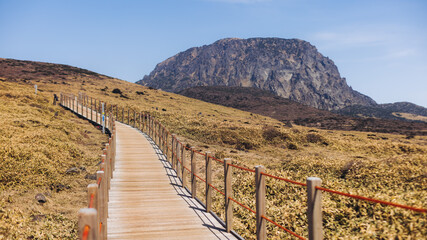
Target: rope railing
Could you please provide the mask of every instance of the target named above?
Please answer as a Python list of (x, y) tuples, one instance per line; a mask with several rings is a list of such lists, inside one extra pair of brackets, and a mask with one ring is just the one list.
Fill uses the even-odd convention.
[(352, 198), (381, 204), (410, 210), (417, 212), (426, 213), (427, 211), (427, 209), (418, 208), (404, 205), (375, 199), (346, 193), (341, 192), (325, 188), (321, 187), (316, 187), (317, 190), (321, 190), (323, 191), (332, 193), (348, 197)]
[[(157, 119), (147, 112), (142, 112), (138, 113), (134, 110), (126, 109), (127, 116), (125, 118), (125, 107), (122, 107), (121, 114), (118, 106), (110, 104), (112, 119), (116, 119), (124, 123), (130, 124), (144, 132), (150, 137), (163, 153), (182, 183), (183, 187), (190, 186), (189, 190), (193, 198), (196, 198), (197, 186), (196, 181), (199, 180), (206, 184), (205, 191), (205, 197), (206, 211), (210, 213), (212, 203), (211, 190), (214, 190), (225, 197), (225, 207), (226, 216), (224, 220), (227, 233), (232, 231), (233, 208), (231, 203), (234, 203), (256, 215), (257, 227), (257, 239), (267, 239), (266, 222), (269, 222), (286, 232), (300, 239), (306, 239), (301, 236), (293, 232), (267, 217), (265, 213), (266, 209), (265, 205), (266, 195), (266, 177), (305, 187), (307, 192), (308, 239), (322, 239), (323, 235), (322, 225), (321, 196), (322, 191), (353, 198), (372, 202), (414, 211), (422, 213), (427, 213), (426, 209), (408, 206), (341, 192), (321, 187), (321, 179), (309, 177), (306, 183), (296, 181), (286, 178), (266, 173), (264, 167), (256, 165), (255, 170), (237, 164), (233, 164), (230, 159), (220, 159), (210, 155), (210, 153), (195, 150), (195, 148), (185, 144), (163, 126)], [(256, 211), (232, 197), (231, 174), (231, 168), (235, 168), (255, 174)], [(225, 192), (221, 191), (212, 184), (211, 173), (211, 160), (222, 164), (224, 168), (224, 186)], [(91, 109), (90, 119), (98, 124), (101, 119), (98, 109), (102, 111), (102, 102), (90, 98), (89, 109)], [(83, 111), (83, 106), (79, 109), (79, 104), (75, 105), (78, 100), (77, 97), (71, 99), (61, 95), (61, 102), (63, 101), (65, 106), (78, 113)], [(197, 166), (196, 155), (204, 156), (206, 163), (206, 179), (202, 178), (197, 172)], [(190, 174), (190, 182), (191, 186), (187, 183), (187, 173)], [(98, 186), (103, 184), (102, 178), (98, 178)], [(190, 157), (188, 160), (185, 151), (190, 152)], [(91, 117), (95, 112), (95, 118)], [(114, 115), (114, 107), (116, 111)]]
[[(74, 113), (95, 123), (102, 128), (103, 133), (109, 131), (110, 137), (108, 141), (105, 145), (99, 166), (99, 171), (96, 172), (97, 182), (88, 185), (88, 208), (79, 209), (79, 222), (78, 226), (79, 234), (79, 239), (86, 239), (91, 240), (96, 239), (107, 239), (107, 228), (108, 202), (109, 198), (108, 193), (110, 186), (110, 181), (113, 176), (113, 171), (115, 167), (116, 141), (115, 118), (113, 112), (114, 106), (98, 100), (89, 97), (81, 93), (77, 96), (61, 93), (60, 104)], [(107, 110), (110, 105), (110, 111)]]
[(261, 216), (262, 219), (264, 219), (269, 222), (280, 228), (285, 231), (294, 236), (298, 238), (298, 239), (305, 240), (305, 238), (303, 238), (303, 237), (288, 229), (279, 224), (268, 218), (264, 216)]
[[(171, 164), (177, 175), (181, 174), (181, 178), (183, 186), (187, 186), (183, 174), (189, 173), (191, 177), (191, 189), (192, 197), (196, 197), (193, 191), (197, 191), (195, 181), (199, 180), (206, 183), (206, 205), (207, 211), (210, 211), (210, 201), (207, 196), (211, 188), (226, 197), (226, 202), (232, 202), (255, 214), (259, 212), (252, 209), (230, 196), (226, 196), (227, 194), (214, 186), (210, 180), (200, 177), (195, 171), (195, 155), (199, 155), (205, 157), (206, 161), (213, 160), (224, 165), (224, 168), (229, 167), (235, 168), (252, 173), (255, 173), (260, 166), (256, 167), (255, 170), (236, 164), (231, 163), (194, 149), (194, 147), (190, 147), (181, 141), (148, 113), (145, 113), (147, 123), (141, 124), (145, 128), (151, 137), (164, 146), (162, 149), (166, 153), (166, 157)], [(320, 187), (320, 179), (314, 178), (308, 178), (306, 183), (296, 181), (286, 178), (270, 174), (260, 170), (259, 177), (259, 181), (265, 181), (265, 177), (267, 177), (286, 182), (307, 188), (308, 208), (307, 212), (308, 216), (309, 239), (315, 239), (322, 238), (323, 234), (321, 225), (322, 223), (320, 201), (320, 194), (315, 194), (318, 190), (331, 192), (334, 190), (325, 189)], [(284, 231), (300, 239), (306, 239), (265, 216), (265, 209), (260, 211), (257, 215), (257, 225), (266, 228), (265, 222), (270, 222)], [(186, 163), (181, 155), (187, 150), (191, 155), (190, 161), (191, 169), (185, 165)], [(420, 212), (425, 212), (425, 209), (416, 208), (397, 204), (387, 204), (393, 206), (413, 210)], [(256, 239), (266, 239), (267, 234), (265, 230), (257, 229), (257, 231), (262, 233)], [(265, 189), (259, 198), (264, 200), (255, 199), (258, 201), (265, 201)], [(341, 193), (345, 196), (351, 197), (355, 195)], [(226, 226), (227, 224), (227, 219), (231, 219), (231, 216), (225, 218)], [(257, 203), (257, 209), (266, 206), (261, 206)], [(256, 184), (257, 188), (262, 187), (262, 185)], [(225, 182), (230, 180), (225, 176)], [(377, 200), (383, 204), (387, 202)], [(228, 204), (227, 208), (229, 209), (231, 204)], [(259, 193), (259, 188), (255, 190)], [(320, 229), (318, 226), (320, 223)]]
[(263, 173), (261, 174), (275, 179), (281, 180), (286, 182), (291, 183), (302, 186), (308, 186), (306, 185), (308, 184), (299, 182), (284, 178), (280, 177), (265, 173)]

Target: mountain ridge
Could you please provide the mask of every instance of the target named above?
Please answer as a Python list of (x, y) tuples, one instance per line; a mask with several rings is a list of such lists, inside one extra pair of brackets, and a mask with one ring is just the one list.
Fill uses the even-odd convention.
[(231, 86), (254, 87), (270, 91), (280, 96), (320, 109), (335, 110), (352, 105), (358, 105), (371, 106), (377, 104), (374, 100), (352, 89), (340, 75), (338, 69), (332, 60), (324, 56), (317, 51), (316, 47), (305, 41), (297, 39), (265, 38), (250, 38), (248, 39), (222, 39), (208, 45), (188, 49), (173, 56), (158, 64), (152, 72), (136, 83), (172, 92), (178, 92), (187, 88), (197, 86)]

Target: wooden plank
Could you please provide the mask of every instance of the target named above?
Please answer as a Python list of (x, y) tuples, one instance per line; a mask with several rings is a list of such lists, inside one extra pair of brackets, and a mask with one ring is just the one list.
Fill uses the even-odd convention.
[(109, 197), (108, 239), (237, 239), (231, 234), (226, 232), (224, 227), (220, 224), (195, 201), (187, 191), (181, 187), (181, 183), (169, 163), (165, 160), (163, 155), (159, 154), (141, 132), (123, 124), (116, 122), (117, 145), (114, 177), (111, 181), (111, 186)]

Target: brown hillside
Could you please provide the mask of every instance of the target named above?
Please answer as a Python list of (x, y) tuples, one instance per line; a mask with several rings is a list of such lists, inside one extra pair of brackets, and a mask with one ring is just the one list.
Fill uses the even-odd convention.
[(413, 122), (408, 122), (404, 121), (354, 117), (344, 116), (304, 105), (285, 98), (279, 97), (269, 92), (255, 88), (213, 86), (215, 87), (196, 87), (183, 90), (179, 94), (189, 97), (212, 103), (234, 108), (274, 118), (282, 122), (287, 123), (291, 122), (296, 124), (305, 126), (331, 130), (362, 131), (390, 133), (394, 133), (410, 135), (427, 135), (427, 123)]

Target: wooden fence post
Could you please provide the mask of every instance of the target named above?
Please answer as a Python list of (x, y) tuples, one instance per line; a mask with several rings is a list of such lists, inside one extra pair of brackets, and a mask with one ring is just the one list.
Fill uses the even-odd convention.
[(179, 165), (178, 167), (179, 163), (179, 152), (180, 154), (179, 147), (179, 141), (177, 137), (176, 140), (176, 155), (175, 168), (173, 168), (177, 171), (175, 172), (179, 172)]
[(92, 208), (84, 208), (79, 210), (78, 217), (78, 223), (79, 239), (83, 239), (83, 235), (86, 228), (88, 232), (88, 234), (86, 238), (88, 240), (98, 240), (98, 233), (97, 214), (97, 210), (96, 210)]
[(139, 128), (142, 132), (143, 130), (141, 127), (142, 117), (141, 116), (141, 112), (139, 112)]
[(190, 148), (191, 152), (191, 173), (192, 171), (191, 178), (191, 192), (192, 198), (196, 198), (197, 188), (197, 184), (195, 175), (197, 174), (196, 162), (195, 155), (195, 148), (193, 147)]
[[(98, 198), (98, 202), (99, 222), (101, 227), (100, 232), (100, 239), (105, 239), (106, 235), (104, 233), (104, 229), (106, 225), (105, 223), (106, 217), (106, 205), (107, 203), (105, 198), (106, 192), (105, 179), (105, 175), (104, 171), (97, 171), (96, 173), (97, 177), (97, 181), (101, 184), (99, 184)], [(105, 163), (101, 163), (99, 167), (103, 167), (101, 165)]]
[(316, 177), (307, 177), (307, 203), (308, 211), (307, 209), (308, 216), (309, 238), (311, 240), (319, 240), (323, 239), (322, 222), (321, 199), (321, 191), (315, 188), (321, 186), (321, 179)]
[(127, 125), (129, 125), (130, 121), (130, 114), (129, 113), (130, 111), (128, 107), (127, 112)]
[(206, 205), (206, 212), (208, 212), (208, 214), (211, 210), (212, 200), (211, 194), (212, 196), (212, 189), (210, 186), (212, 183), (212, 162), (210, 158), (211, 153), (210, 152), (206, 152), (205, 155), (206, 155), (205, 159), (206, 167), (206, 188), (205, 186), (206, 191), (205, 195), (206, 197), (206, 201), (205, 199)]
[(166, 155), (167, 161), (170, 161), (169, 154), (169, 147), (168, 143), (169, 145), (168, 140), (168, 134), (166, 131), (165, 136), (165, 143), (166, 147), (165, 145)]
[(266, 192), (265, 176), (261, 174), (265, 172), (265, 168), (262, 166), (256, 166), (255, 169), (255, 176), (256, 198), (256, 230), (257, 240), (266, 240), (267, 238), (266, 227), (266, 220), (261, 217), (265, 215), (265, 190)]
[(225, 196), (225, 212), (226, 218), (225, 216), (226, 227), (226, 231), (229, 232), (232, 230), (233, 216), (233, 206), (232, 202), (229, 198), (233, 196), (232, 193), (232, 167), (228, 164), (231, 164), (231, 159), (225, 157), (224, 162), (224, 176)]
[(186, 147), (182, 146), (181, 153), (181, 157), (182, 165), (180, 170), (181, 172), (182, 182), (182, 186), (183, 188), (188, 187), (187, 176), (187, 172), (185, 168), (184, 168), (186, 164), (185, 149), (185, 148)]
[(171, 141), (171, 159), (170, 163), (172, 167), (173, 168), (175, 156), (174, 154), (176, 150), (174, 150), (175, 140), (175, 134), (172, 134), (171, 137), (172, 138)]
[(85, 107), (86, 105), (86, 118), (89, 119), (89, 111), (88, 102), (88, 98), (86, 95)]
[[(97, 205), (98, 189), (98, 184), (94, 183), (90, 184), (89, 184), (87, 188), (88, 190), (88, 207), (91, 208), (98, 209)], [(92, 193), (94, 195), (92, 203), (92, 206), (90, 206), (90, 201), (92, 197)]]
[(98, 123), (98, 119), (97, 108), (97, 99), (95, 99), (94, 103), (94, 107), (93, 111), (95, 111), (95, 122)]
[(93, 121), (93, 104), (92, 100), (93, 100), (91, 96), (90, 100), (91, 98), (91, 108), (90, 106), (91, 110), (91, 115), (90, 120)]
[(137, 126), (136, 123), (136, 112), (134, 109), (134, 120), (133, 127), (135, 128)]

